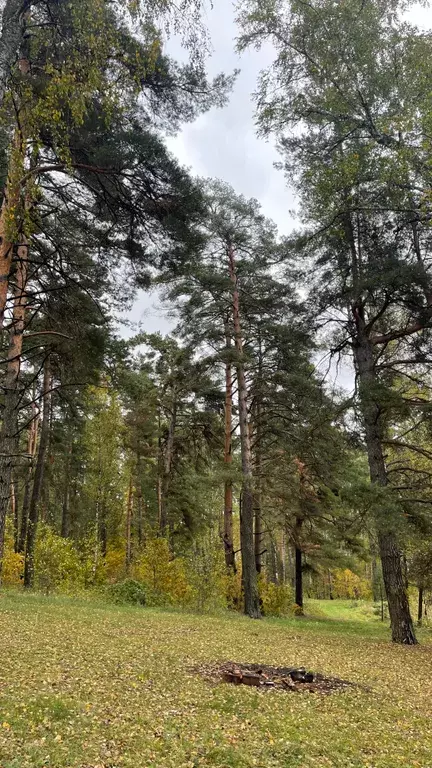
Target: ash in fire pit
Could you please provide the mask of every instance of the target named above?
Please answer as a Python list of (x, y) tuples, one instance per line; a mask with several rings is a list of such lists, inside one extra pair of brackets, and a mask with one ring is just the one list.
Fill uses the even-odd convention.
[(337, 690), (344, 690), (355, 685), (347, 681), (316, 674), (301, 667), (275, 667), (264, 665), (227, 662), (221, 665), (198, 670), (207, 677), (215, 681), (223, 681), (230, 684), (256, 687), (264, 690), (277, 689), (288, 691), (303, 691), (327, 693)]

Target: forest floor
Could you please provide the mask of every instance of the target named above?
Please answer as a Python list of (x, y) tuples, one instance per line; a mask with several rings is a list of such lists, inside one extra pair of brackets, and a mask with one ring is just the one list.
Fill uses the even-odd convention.
[[(372, 613), (371, 607), (335, 601), (309, 604), (310, 618), (254, 621), (238, 616), (209, 617), (141, 608), (123, 608), (90, 601), (5, 593), (0, 594), (0, 768), (267, 768), (310, 768), (314, 767), (361, 768), (432, 767), (432, 633), (423, 629), (420, 646), (411, 648), (393, 646), (388, 640), (388, 629)], [(229, 660), (285, 666), (298, 666), (360, 684), (352, 688), (327, 694), (259, 689), (222, 683), (215, 685), (195, 671), (197, 667)]]

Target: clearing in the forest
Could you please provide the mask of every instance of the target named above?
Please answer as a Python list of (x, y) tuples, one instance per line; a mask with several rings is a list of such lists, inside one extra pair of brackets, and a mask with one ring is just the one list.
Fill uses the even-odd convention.
[[(280, 768), (336, 767), (341, 768), (426, 768), (432, 764), (431, 698), (432, 646), (427, 630), (423, 630), (421, 646), (404, 648), (388, 642), (388, 630), (366, 605), (338, 602), (331, 605), (320, 601), (320, 615), (313, 616), (315, 604), (307, 606), (312, 616), (304, 619), (252, 621), (236, 615), (202, 616), (153, 609), (116, 607), (97, 602), (4, 593), (0, 598), (0, 642), (2, 650), (0, 673), (0, 762), (1, 768)], [(213, 680), (198, 671), (233, 660), (240, 664), (304, 668), (329, 677), (354, 683), (333, 692), (271, 690)]]

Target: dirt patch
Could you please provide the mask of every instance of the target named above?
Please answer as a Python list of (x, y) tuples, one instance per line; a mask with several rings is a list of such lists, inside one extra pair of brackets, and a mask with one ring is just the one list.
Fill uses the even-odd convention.
[(246, 685), (268, 691), (277, 689), (289, 692), (304, 692), (328, 694), (337, 691), (343, 691), (357, 686), (353, 683), (348, 681), (311, 672), (303, 668), (293, 667), (277, 667), (266, 665), (225, 662), (225, 663), (196, 668), (192, 671), (199, 673), (214, 683), (223, 682), (234, 685)]

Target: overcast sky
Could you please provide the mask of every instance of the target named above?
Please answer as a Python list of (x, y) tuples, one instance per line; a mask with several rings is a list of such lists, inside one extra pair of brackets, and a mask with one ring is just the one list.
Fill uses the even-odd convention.
[[(281, 233), (289, 232), (293, 224), (293, 219), (289, 212), (295, 209), (296, 202), (282, 171), (275, 170), (274, 163), (278, 157), (273, 143), (256, 138), (253, 96), (259, 72), (273, 61), (273, 51), (269, 45), (260, 51), (250, 51), (240, 57), (235, 53), (235, 38), (237, 33), (234, 18), (233, 3), (229, 0), (215, 0), (213, 10), (208, 11), (206, 21), (212, 41), (214, 52), (208, 62), (209, 76), (222, 72), (229, 73), (238, 68), (241, 70), (228, 105), (222, 110), (213, 109), (190, 125), (186, 125), (180, 135), (168, 141), (169, 148), (194, 175), (220, 178), (230, 183), (237, 192), (259, 200), (265, 214), (276, 222)], [(144, 330), (168, 332), (172, 326), (158, 305), (157, 296), (141, 293), (130, 316), (134, 322), (140, 322)], [(409, 15), (413, 21), (423, 27), (432, 25), (432, 11), (418, 5)], [(175, 43), (170, 43), (170, 52), (178, 58), (182, 55)]]

